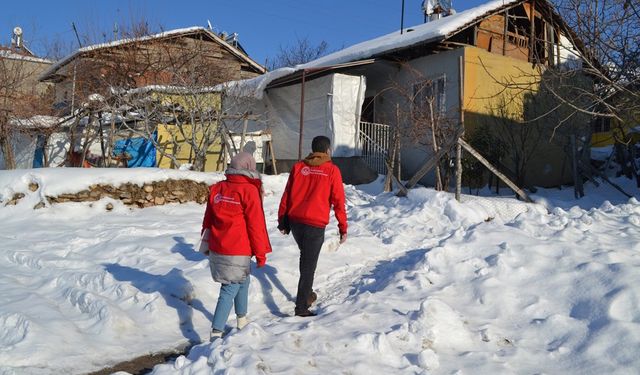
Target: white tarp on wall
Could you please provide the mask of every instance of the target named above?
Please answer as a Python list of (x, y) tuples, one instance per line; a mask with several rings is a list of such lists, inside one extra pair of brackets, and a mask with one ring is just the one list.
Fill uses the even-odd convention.
[(67, 134), (62, 132), (52, 133), (49, 139), (46, 151), (48, 156), (49, 166), (52, 167), (57, 167), (64, 166), (66, 158), (67, 151), (69, 148), (69, 138)]
[[(16, 132), (12, 136), (11, 141), (15, 163), (15, 169), (28, 169), (33, 168), (33, 164), (37, 142), (37, 137)], [(0, 170), (6, 169), (4, 154), (0, 148)]]
[[(305, 99), (302, 153), (303, 157), (311, 151), (311, 141), (315, 136), (324, 135), (331, 139), (334, 157), (347, 157), (357, 155), (357, 142), (360, 113), (364, 99), (365, 85), (365, 77), (340, 74), (332, 74), (305, 82)], [(253, 115), (259, 116), (262, 120), (250, 122), (248, 131), (267, 130), (271, 131), (275, 157), (280, 160), (296, 160), (298, 156), (300, 117), (301, 83), (267, 90), (261, 100), (253, 99), (250, 105), (246, 97), (232, 102), (227, 99), (225, 103), (225, 112), (229, 113), (247, 110), (249, 106)], [(238, 132), (238, 123), (228, 125), (231, 131)]]

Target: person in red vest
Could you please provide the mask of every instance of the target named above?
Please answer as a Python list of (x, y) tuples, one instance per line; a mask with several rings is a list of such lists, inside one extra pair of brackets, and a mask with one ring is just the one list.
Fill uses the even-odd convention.
[(318, 297), (313, 290), (314, 276), (320, 251), (324, 241), (325, 229), (329, 222), (330, 208), (333, 207), (338, 224), (341, 245), (347, 239), (347, 220), (345, 206), (345, 197), (343, 183), (340, 171), (331, 161), (331, 146), (329, 138), (322, 136), (317, 136), (312, 141), (312, 152), (303, 160), (298, 162), (292, 167), (285, 190), (281, 199), (278, 215), (278, 228), (283, 235), (291, 232), (300, 250), (300, 261), (299, 265), (300, 275), (297, 292), (295, 311), (296, 316), (308, 317), (317, 315), (308, 309)]
[(251, 155), (242, 151), (231, 159), (230, 167), (225, 172), (226, 180), (217, 183), (211, 187), (202, 226), (202, 232), (208, 241), (211, 274), (214, 281), (222, 283), (212, 324), (211, 341), (222, 336), (232, 305), (234, 306), (237, 319), (237, 328), (241, 329), (248, 323), (247, 319), (250, 264), (251, 257), (255, 256), (258, 269), (266, 264), (266, 254), (272, 251), (266, 227), (262, 201), (262, 184), (259, 173), (255, 169), (255, 161)]

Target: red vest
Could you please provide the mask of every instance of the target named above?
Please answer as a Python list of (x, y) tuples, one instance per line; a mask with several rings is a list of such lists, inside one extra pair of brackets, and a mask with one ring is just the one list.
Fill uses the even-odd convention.
[(280, 223), (286, 215), (289, 221), (305, 224), (316, 227), (324, 228), (329, 223), (330, 207), (333, 206), (341, 235), (347, 233), (347, 223), (344, 188), (340, 171), (330, 160), (316, 166), (310, 165), (300, 160), (293, 167), (290, 173), (288, 181), (280, 203), (278, 216)]
[(268, 236), (260, 191), (262, 181), (241, 175), (227, 175), (225, 180), (211, 186), (209, 197), (203, 223), (203, 230), (208, 227), (211, 232), (209, 243), (209, 249), (219, 254), (228, 255), (237, 255), (250, 256), (255, 255), (258, 260), (265, 259), (265, 255), (272, 251)]

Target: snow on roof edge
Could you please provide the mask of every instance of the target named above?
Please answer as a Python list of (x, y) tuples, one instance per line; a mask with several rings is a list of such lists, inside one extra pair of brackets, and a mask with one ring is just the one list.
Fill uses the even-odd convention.
[(106, 43), (99, 43), (83, 47), (80, 48), (55, 63), (39, 77), (39, 80), (43, 80), (47, 78), (60, 68), (65, 65), (79, 55), (83, 53), (100, 49), (114, 47), (138, 41), (144, 41), (184, 34), (197, 31), (204, 31), (215, 37), (219, 42), (228, 47), (238, 55), (246, 60), (255, 67), (263, 71), (266, 70), (262, 66), (230, 44), (205, 27), (199, 26), (192, 26), (190, 27), (170, 30), (150, 35), (134, 38), (127, 38), (116, 40)]
[(149, 85), (145, 86), (126, 90), (126, 93), (131, 94), (142, 94), (150, 92), (157, 92), (173, 94), (174, 93), (185, 93), (189, 94), (192, 93), (196, 94), (217, 92), (221, 92), (223, 88), (221, 85), (211, 86), (206, 86), (195, 88), (191, 88), (182, 86), (170, 85)]
[(388, 34), (356, 44), (309, 62), (291, 67), (280, 68), (251, 79), (236, 81), (229, 83), (229, 87), (244, 88), (243, 92), (258, 99), (262, 98), (264, 89), (274, 80), (303, 69), (323, 67), (365, 59), (411, 46), (420, 43), (433, 41), (439, 38), (445, 38), (448, 34), (452, 33), (486, 15), (503, 7), (515, 4), (524, 0), (493, 0), (483, 4), (437, 20), (405, 28), (405, 30), (413, 29), (400, 35), (399, 30)]
[(51, 60), (46, 59), (38, 57), (22, 55), (11, 51), (5, 50), (0, 50), (0, 57), (16, 60), (20, 60), (27, 61), (36, 62), (40, 63), (53, 64), (53, 61)]

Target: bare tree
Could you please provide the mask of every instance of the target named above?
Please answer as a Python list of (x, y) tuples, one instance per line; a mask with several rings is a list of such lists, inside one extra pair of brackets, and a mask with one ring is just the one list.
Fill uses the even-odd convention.
[[(446, 102), (446, 80), (445, 76), (428, 77), (407, 63), (401, 63), (408, 76), (407, 80), (412, 84), (406, 85), (395, 80), (390, 80), (389, 87), (378, 94), (389, 98), (396, 103), (397, 112), (395, 121), (399, 137), (404, 145), (411, 145), (424, 149), (429, 154), (435, 154), (443, 147), (451, 147), (450, 139), (454, 139), (460, 128), (457, 113), (452, 113)], [(451, 161), (454, 156), (452, 152), (446, 152), (435, 168), (437, 190), (448, 190), (450, 180), (453, 175)]]
[[(615, 118), (623, 122), (629, 119), (629, 115), (640, 112), (640, 6), (637, 1), (625, 0), (556, 0), (557, 8), (569, 25), (569, 30), (563, 30), (575, 45), (582, 46), (585, 53), (582, 66), (571, 69), (552, 69), (553, 74), (571, 75), (570, 70), (580, 70), (593, 77), (595, 82), (594, 89), (589, 91), (585, 90), (580, 94), (589, 99), (586, 106), (573, 106), (578, 110), (591, 115)], [(573, 97), (563, 95), (554, 90), (550, 90), (556, 97), (569, 103), (573, 103)]]
[[(226, 88), (221, 83), (240, 78), (240, 69), (234, 70), (229, 67), (230, 62), (220, 57), (219, 46), (201, 38), (163, 39), (152, 40), (138, 33), (147, 33), (147, 27), (134, 28), (128, 43), (103, 51), (97, 51), (91, 58), (79, 60), (76, 64), (76, 94), (90, 111), (83, 138), (87, 143), (100, 139), (106, 143), (104, 154), (109, 165), (115, 133), (124, 131), (130, 137), (134, 136), (141, 137), (152, 143), (163, 158), (169, 159), (173, 168), (188, 164), (197, 170), (204, 170), (207, 158), (214, 150), (214, 145), (225, 144), (226, 133), (222, 124), (221, 99)], [(102, 129), (106, 123), (111, 123), (106, 142), (102, 133), (99, 137), (94, 129)], [(225, 158), (221, 151), (216, 149), (220, 158)], [(86, 147), (82, 147), (82, 153), (86, 152)]]
[(17, 132), (24, 130), (20, 125), (20, 120), (30, 118), (36, 115), (46, 115), (51, 113), (52, 94), (50, 90), (39, 91), (37, 84), (37, 76), (41, 72), (43, 64), (41, 59), (35, 58), (10, 49), (2, 49), (0, 53), (0, 147), (4, 156), (6, 169), (14, 169), (16, 165), (13, 149), (13, 139)]
[(291, 67), (311, 61), (323, 56), (329, 52), (327, 42), (323, 40), (316, 45), (309, 41), (307, 37), (302, 38), (297, 38), (295, 42), (287, 46), (280, 45), (278, 53), (269, 61), (267, 65), (270, 70), (273, 70), (282, 67)]

